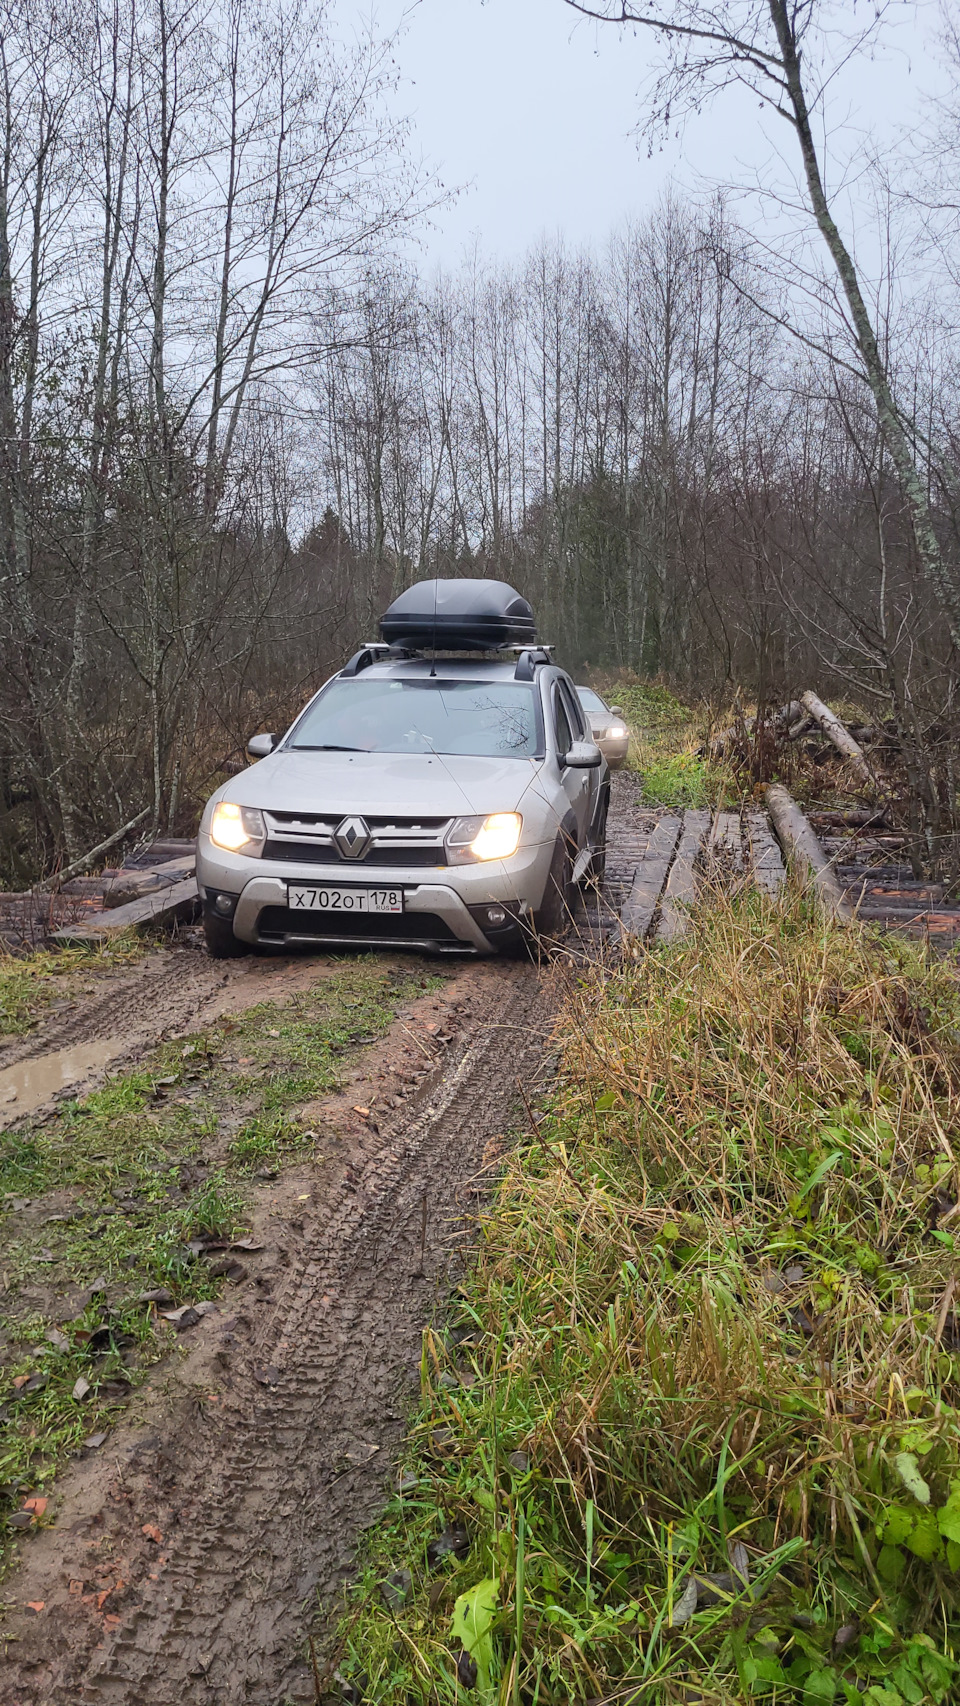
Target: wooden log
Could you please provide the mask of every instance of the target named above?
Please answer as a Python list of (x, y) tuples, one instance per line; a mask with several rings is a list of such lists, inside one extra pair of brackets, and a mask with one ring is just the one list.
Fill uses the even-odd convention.
[(877, 785), (876, 777), (862, 750), (841, 721), (821, 699), (811, 690), (802, 695), (802, 704), (819, 725), (826, 737), (851, 764), (867, 785), (875, 789)]
[(695, 863), (709, 833), (712, 815), (709, 811), (698, 810), (684, 812), (682, 833), (675, 859), (669, 873), (664, 893), (657, 936), (659, 940), (673, 940), (685, 933), (689, 924), (689, 908), (696, 896)]
[(769, 784), (765, 791), (767, 806), (788, 866), (805, 882), (809, 883), (826, 911), (837, 919), (846, 921), (853, 917), (853, 911), (847, 902), (828, 858), (803, 812), (786, 788), (779, 784)]
[(105, 910), (117, 907), (169, 886), (192, 874), (195, 870), (196, 858), (195, 851), (186, 856), (167, 860), (160, 864), (146, 868), (122, 869), (103, 889), (103, 903)]
[(681, 828), (681, 819), (677, 814), (660, 818), (650, 837), (646, 851), (637, 868), (632, 885), (621, 912), (621, 934), (624, 941), (628, 938), (641, 939), (647, 934), (656, 910), (676, 848)]
[(786, 873), (780, 847), (773, 834), (769, 818), (765, 812), (750, 810), (747, 815), (747, 827), (751, 856), (751, 872), (758, 887), (772, 897), (776, 897), (785, 883)]
[(710, 832), (707, 850), (709, 855), (723, 855), (738, 876), (743, 870), (743, 855), (741, 829), (741, 820), (738, 812), (716, 812)]
[(101, 940), (125, 928), (143, 929), (153, 925), (193, 916), (198, 904), (198, 889), (195, 876), (190, 876), (158, 892), (107, 911), (87, 914), (75, 924), (64, 925), (54, 933), (54, 940), (67, 942)]

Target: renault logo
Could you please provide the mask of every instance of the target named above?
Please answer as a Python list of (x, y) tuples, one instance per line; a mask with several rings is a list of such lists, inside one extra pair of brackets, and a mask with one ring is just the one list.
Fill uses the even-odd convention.
[(346, 859), (359, 859), (365, 856), (371, 841), (371, 833), (363, 817), (345, 817), (339, 824), (334, 833), (334, 842), (341, 856)]

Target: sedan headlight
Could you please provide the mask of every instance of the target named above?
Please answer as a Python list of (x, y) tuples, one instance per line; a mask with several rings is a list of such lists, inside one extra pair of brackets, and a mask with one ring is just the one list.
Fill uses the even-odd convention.
[(517, 851), (522, 825), (522, 817), (516, 813), (498, 813), (485, 816), (471, 816), (457, 819), (446, 836), (447, 861), (452, 865), (507, 858)]
[(215, 807), (209, 831), (211, 841), (220, 848), (231, 851), (243, 852), (251, 856), (261, 856), (266, 839), (266, 831), (262, 813), (258, 809), (239, 806), (231, 802), (221, 801)]
[(628, 731), (626, 727), (620, 724), (611, 724), (606, 731), (606, 735), (611, 738), (617, 739), (625, 737)]

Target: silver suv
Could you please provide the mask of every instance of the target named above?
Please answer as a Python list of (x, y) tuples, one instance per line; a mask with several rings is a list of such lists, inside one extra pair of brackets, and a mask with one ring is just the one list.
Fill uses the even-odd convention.
[(602, 879), (610, 777), (570, 679), (541, 648), (527, 647), (515, 658), (430, 658), (383, 646), (367, 646), (318, 691), (283, 737), (255, 735), (247, 750), (260, 761), (216, 791), (205, 808), (199, 830), (197, 867), (207, 944), (216, 958), (243, 952), (247, 945), (411, 946), (428, 951), (490, 954), (561, 933), (573, 909), (575, 883)]

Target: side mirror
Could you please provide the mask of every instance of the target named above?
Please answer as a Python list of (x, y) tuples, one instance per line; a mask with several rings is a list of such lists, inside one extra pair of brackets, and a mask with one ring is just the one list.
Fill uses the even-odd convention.
[(611, 714), (616, 716), (623, 717), (625, 714), (622, 707), (613, 704), (610, 708)]
[(261, 733), (253, 736), (248, 740), (246, 749), (249, 756), (255, 759), (259, 759), (268, 756), (274, 749), (277, 738), (274, 733)]
[(581, 740), (573, 743), (562, 759), (562, 763), (568, 768), (587, 769), (599, 767), (602, 762), (602, 754), (600, 748), (591, 741)]

